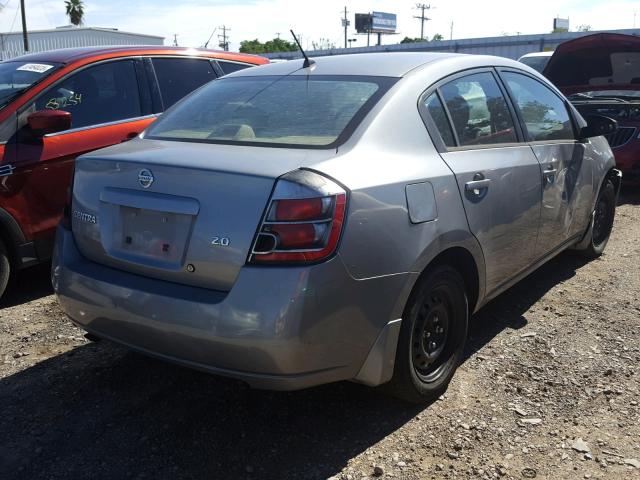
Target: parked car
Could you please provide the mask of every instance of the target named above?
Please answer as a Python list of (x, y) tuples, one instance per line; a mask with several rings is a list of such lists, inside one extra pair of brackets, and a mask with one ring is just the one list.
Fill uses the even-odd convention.
[(182, 97), (210, 80), (236, 70), (268, 62), (261, 57), (204, 50), (164, 47), (145, 47), (128, 46), (66, 49), (27, 55), (0, 63), (0, 233), (0, 297), (4, 291), (11, 272), (50, 259), (56, 226), (61, 216), (71, 178), (74, 158), (82, 153), (129, 140), (137, 135), (163, 111)]
[(618, 130), (605, 136), (614, 152), (617, 165), (628, 179), (640, 179), (640, 37), (631, 35), (601, 33), (582, 37), (560, 44), (544, 71), (544, 75), (554, 83), (572, 102), (582, 115), (598, 114), (607, 116), (618, 121)]
[(235, 377), (259, 388), (296, 389), (347, 379), (373, 386), (386, 384), (396, 395), (415, 402), (432, 399), (444, 390), (462, 358), (470, 314), (567, 247), (574, 247), (590, 257), (601, 255), (611, 232), (620, 180), (609, 145), (600, 134), (616, 126), (609, 118), (593, 116), (588, 125), (562, 94), (537, 72), (513, 60), (485, 56), (425, 53), (385, 53), (322, 57), (307, 66), (297, 60), (234, 73), (193, 93), (131, 142), (82, 156), (77, 162), (68, 214), (59, 228), (51, 278), (62, 308), (79, 328), (151, 355), (214, 373)]
[(543, 51), (541, 52), (534, 52), (526, 54), (520, 57), (518, 61), (534, 69), (539, 72), (543, 71), (550, 59), (553, 54), (553, 51)]

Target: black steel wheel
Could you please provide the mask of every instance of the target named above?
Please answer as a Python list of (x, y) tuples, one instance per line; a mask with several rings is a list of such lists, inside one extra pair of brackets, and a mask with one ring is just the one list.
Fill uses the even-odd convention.
[(458, 271), (449, 266), (437, 266), (428, 272), (415, 287), (405, 310), (398, 343), (393, 377), (388, 387), (395, 396), (414, 403), (423, 403), (435, 399), (445, 391), (462, 358), (466, 341), (468, 325), (468, 308), (466, 291), (464, 282)]
[(603, 184), (596, 203), (590, 228), (589, 237), (579, 250), (581, 254), (591, 259), (599, 257), (603, 252), (608, 242), (613, 227), (615, 215), (616, 201), (616, 192), (612, 181), (608, 178)]

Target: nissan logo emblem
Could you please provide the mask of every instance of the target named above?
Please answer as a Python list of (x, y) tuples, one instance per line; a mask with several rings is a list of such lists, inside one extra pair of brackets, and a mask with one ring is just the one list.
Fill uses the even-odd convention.
[(146, 169), (142, 169), (139, 173), (138, 177), (138, 181), (140, 185), (144, 188), (148, 188), (149, 187), (153, 184), (154, 180), (154, 178), (153, 174), (150, 170)]

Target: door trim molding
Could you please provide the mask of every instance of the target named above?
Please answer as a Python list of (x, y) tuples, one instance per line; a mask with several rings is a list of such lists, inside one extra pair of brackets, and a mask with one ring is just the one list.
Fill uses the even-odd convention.
[(44, 138), (50, 138), (68, 134), (90, 130), (100, 128), (138, 121), (157, 117), (161, 113), (155, 113), (139, 117), (136, 117), (108, 122), (76, 128), (53, 133), (44, 135), (43, 139)]

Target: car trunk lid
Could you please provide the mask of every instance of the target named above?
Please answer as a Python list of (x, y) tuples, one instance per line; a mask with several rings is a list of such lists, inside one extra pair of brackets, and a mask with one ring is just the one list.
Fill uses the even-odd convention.
[(119, 269), (172, 282), (225, 291), (230, 290), (251, 249), (255, 234), (277, 178), (290, 171), (334, 155), (336, 151), (314, 151), (157, 141), (153, 140), (137, 140), (125, 145), (100, 151), (80, 158), (76, 164), (72, 208), (72, 228), (77, 245), (82, 254), (89, 259)]
[(625, 89), (640, 90), (640, 37), (629, 35), (606, 33), (600, 33), (581, 37), (561, 44), (554, 52), (543, 72), (546, 77), (550, 80), (566, 95), (581, 92), (604, 90), (621, 90)]

